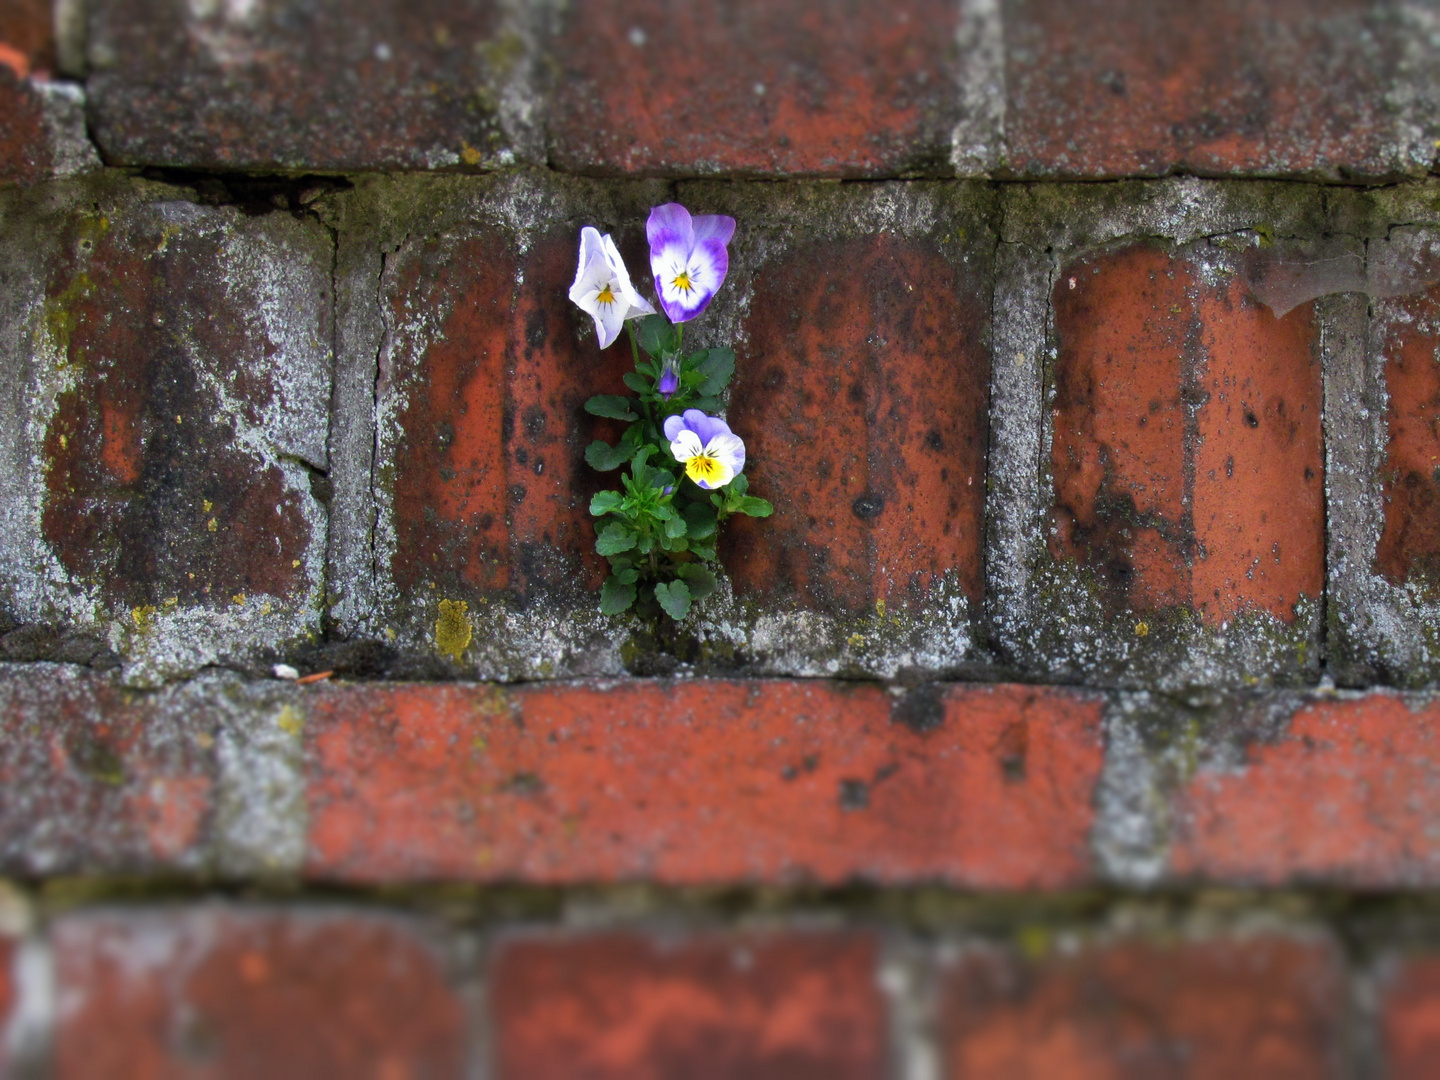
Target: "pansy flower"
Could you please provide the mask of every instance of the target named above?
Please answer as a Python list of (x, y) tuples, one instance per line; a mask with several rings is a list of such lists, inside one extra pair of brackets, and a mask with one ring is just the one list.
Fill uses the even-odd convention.
[(646, 225), (651, 254), (651, 266), (662, 307), (672, 323), (681, 323), (694, 318), (703, 311), (723, 282), (728, 269), (728, 252), (726, 246), (735, 229), (735, 218), (722, 215), (702, 215), (693, 217), (681, 204), (669, 203), (652, 209)]
[(743, 471), (745, 463), (745, 449), (743, 441), (732, 432), (724, 420), (709, 416), (698, 409), (688, 409), (682, 415), (672, 416), (664, 421), (663, 430), (674, 458), (684, 466), (686, 475), (700, 487), (707, 490), (723, 487)]
[(594, 318), (600, 348), (606, 348), (615, 340), (626, 320), (654, 314), (654, 307), (633, 288), (628, 272), (610, 235), (601, 236), (595, 228), (587, 226), (582, 229), (579, 262), (575, 281), (569, 292), (569, 299)]

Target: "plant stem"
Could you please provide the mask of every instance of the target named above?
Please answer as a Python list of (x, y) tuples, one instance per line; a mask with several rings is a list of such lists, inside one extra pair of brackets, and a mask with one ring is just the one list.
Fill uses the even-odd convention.
[(627, 320), (626, 324), (630, 341), (632, 348), (632, 357), (638, 371), (639, 357), (638, 343), (633, 320)]

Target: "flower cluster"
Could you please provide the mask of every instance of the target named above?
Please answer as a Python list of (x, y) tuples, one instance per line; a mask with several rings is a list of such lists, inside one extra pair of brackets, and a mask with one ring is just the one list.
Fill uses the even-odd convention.
[(686, 617), (693, 603), (715, 590), (716, 543), (723, 520), (735, 513), (764, 518), (772, 513), (771, 504), (748, 493), (745, 444), (718, 415), (722, 393), (734, 373), (735, 353), (726, 347), (683, 351), (683, 324), (701, 315), (723, 283), (728, 270), (728, 243), (735, 229), (735, 219), (720, 215), (693, 215), (675, 203), (653, 208), (647, 223), (651, 268), (663, 316), (638, 293), (611, 237), (589, 227), (582, 228), (579, 265), (569, 298), (594, 319), (601, 349), (613, 344), (623, 327), (628, 329), (636, 368), (623, 380), (634, 396), (603, 395), (591, 398), (584, 406), (589, 413), (630, 424), (616, 446), (597, 440), (586, 451), (589, 465), (604, 472), (625, 468), (621, 490), (601, 491), (589, 506), (598, 521), (597, 551), (609, 559), (612, 571), (602, 587), (601, 610), (607, 614), (658, 609), (677, 621)]

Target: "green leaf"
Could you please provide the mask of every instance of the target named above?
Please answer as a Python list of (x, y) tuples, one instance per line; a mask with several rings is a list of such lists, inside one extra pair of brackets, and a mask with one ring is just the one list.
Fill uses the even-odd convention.
[(623, 584), (632, 585), (637, 582), (639, 574), (638, 570), (632, 566), (627, 566), (623, 568), (617, 568), (611, 578)]
[(654, 391), (651, 382), (638, 373), (632, 371), (624, 374), (623, 379), (628, 388), (636, 392), (643, 394), (647, 392)]
[(713, 541), (696, 541), (689, 544), (691, 553), (700, 559), (707, 561), (714, 561), (717, 557), (715, 547)]
[(737, 512), (756, 518), (764, 518), (773, 515), (773, 505), (766, 500), (757, 497), (745, 496), (740, 501)]
[(677, 622), (685, 618), (691, 608), (691, 593), (684, 581), (677, 580), (667, 583), (655, 585), (655, 597), (665, 612)]
[(598, 471), (611, 471), (624, 465), (634, 454), (634, 445), (627, 445), (627, 440), (623, 439), (618, 446), (612, 446), (598, 439), (588, 447), (585, 453), (585, 459), (590, 466)]
[(617, 521), (609, 524), (601, 531), (597, 539), (596, 551), (603, 556), (615, 555), (636, 548), (637, 536), (627, 525)]
[(701, 396), (687, 403), (686, 408), (695, 408), (710, 414), (716, 414), (722, 409), (723, 403), (718, 397), (710, 396)]
[(672, 539), (677, 539), (686, 536), (688, 529), (687, 522), (682, 517), (676, 516), (672, 516), (665, 524), (665, 531), (667, 536)]
[(600, 517), (618, 508), (623, 502), (623, 496), (618, 491), (608, 490), (597, 493), (592, 499), (589, 509), (592, 516)]
[(629, 398), (616, 395), (597, 395), (587, 400), (584, 407), (586, 412), (596, 416), (628, 421), (636, 421), (639, 417), (631, 410), (631, 402)]
[(660, 358), (665, 352), (673, 352), (678, 346), (676, 328), (664, 317), (658, 314), (645, 317), (640, 322), (638, 328), (638, 338), (641, 348), (652, 357)]
[(678, 568), (677, 572), (686, 582), (693, 600), (702, 600), (716, 589), (718, 583), (715, 574), (707, 567), (702, 564), (693, 562), (684, 564)]
[(636, 599), (637, 590), (633, 582), (623, 582), (616, 576), (608, 577), (602, 586), (600, 610), (605, 615), (617, 615), (629, 609)]
[(717, 518), (714, 508), (704, 503), (697, 502), (685, 507), (684, 514), (688, 529), (688, 536), (692, 539), (703, 539), (715, 535), (717, 528)]
[(735, 367), (735, 354), (730, 348), (715, 348), (709, 350), (703, 360), (695, 368), (706, 376), (698, 391), (703, 396), (712, 396), (720, 393), (732, 378)]
[(748, 490), (748, 478), (742, 473), (732, 479), (729, 485), (725, 488), (726, 492), (732, 495), (744, 495)]

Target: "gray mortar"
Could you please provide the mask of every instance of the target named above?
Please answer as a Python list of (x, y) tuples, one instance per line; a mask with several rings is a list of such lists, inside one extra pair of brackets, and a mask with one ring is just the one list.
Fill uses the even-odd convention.
[(101, 168), (101, 160), (87, 133), (85, 112), (86, 100), (83, 89), (72, 82), (40, 82), (29, 84), (41, 100), (50, 158), (49, 175), (58, 178), (75, 176)]
[[(326, 523), (323, 504), (311, 496), (309, 466), (325, 469), (332, 345), (320, 331), (328, 316), (322, 299), (329, 293), (330, 239), (321, 225), (279, 213), (252, 218), (234, 208), (198, 206), (188, 190), (105, 174), (0, 194), (0, 261), (5, 267), (0, 296), (0, 369), (6, 392), (0, 407), (0, 602), (17, 621), (51, 623), (97, 634), (125, 659), (125, 678), (134, 685), (152, 685), (194, 673), (207, 664), (269, 652), (319, 635)], [(242, 604), (166, 606), (145, 621), (103, 603), (97, 583), (78, 580), (66, 571), (41, 534), (47, 464), (42, 447), (59, 397), (78, 378), (61, 342), (52, 339), (47, 319), (46, 280), (60, 254), (56, 245), (66, 220), (92, 212), (102, 214), (137, 240), (145, 236), (213, 236), (221, 248), (215, 278), (272, 348), (246, 361), (251, 371), (267, 377), (276, 390), (252, 418), (250, 404), (234, 400), (224, 373), (231, 358), (211, 357), (194, 337), (185, 344), (198, 379), (220, 402), (217, 420), (233, 428), (236, 448), (254, 458), (257, 472), (273, 465), (299, 499), (311, 537), (302, 561), (307, 591), (298, 597), (249, 595)], [(197, 310), (180, 314), (198, 322), (208, 315)]]

